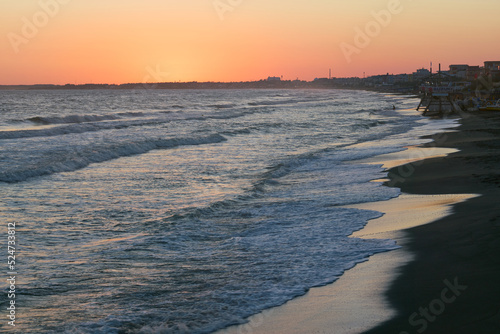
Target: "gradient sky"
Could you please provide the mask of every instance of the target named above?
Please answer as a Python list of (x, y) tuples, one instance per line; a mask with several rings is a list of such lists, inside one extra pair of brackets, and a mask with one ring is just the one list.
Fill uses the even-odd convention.
[[(0, 0), (0, 84), (83, 83), (111, 83), (175, 81), (237, 81), (258, 80), (272, 76), (281, 76), (285, 79), (311, 80), (317, 77), (327, 77), (330, 67), (334, 77), (362, 76), (389, 73), (410, 73), (418, 68), (429, 67), (429, 62), (442, 63), (445, 70), (451, 64), (482, 65), (485, 60), (500, 60), (500, 1), (494, 0), (210, 0)], [(373, 12), (388, 13), (381, 24), (374, 19)], [(359, 37), (359, 31), (371, 29), (367, 38)], [(350, 52), (347, 58), (342, 50), (341, 45)]]

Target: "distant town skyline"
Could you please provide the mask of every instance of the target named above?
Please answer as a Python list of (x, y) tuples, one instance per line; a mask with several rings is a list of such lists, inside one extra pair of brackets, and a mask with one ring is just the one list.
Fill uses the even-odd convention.
[(500, 10), (500, 2), (493, 0), (463, 1), (397, 0), (323, 1), (229, 0), (196, 0), (175, 3), (157, 0), (141, 3), (131, 0), (86, 1), (80, 0), (28, 0), (16, 2), (1, 2), (0, 7), (0, 58), (0, 85), (105, 83), (109, 84), (169, 82), (235, 82), (260, 80), (271, 76), (291, 80), (299, 79), (309, 81), (320, 78), (333, 77), (359, 77), (383, 74), (411, 73), (420, 68), (428, 68), (432, 60), (435, 70), (440, 62), (445, 69), (454, 64), (483, 65), (484, 61), (496, 61), (500, 54), (500, 45), (493, 40), (498, 28), (497, 14)]

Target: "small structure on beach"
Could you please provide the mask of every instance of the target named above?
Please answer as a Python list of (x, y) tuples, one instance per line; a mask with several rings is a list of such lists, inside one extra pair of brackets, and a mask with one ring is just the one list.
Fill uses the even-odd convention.
[(456, 113), (462, 111), (460, 107), (455, 100), (455, 95), (463, 89), (463, 86), (450, 82), (445, 83), (445, 76), (448, 76), (441, 72), (441, 67), (439, 64), (439, 71), (435, 74), (430, 74), (425, 83), (421, 86), (420, 91), (422, 98), (417, 110), (424, 109), (422, 114), (426, 115), (430, 114), (438, 116), (443, 116), (447, 114)]
[(436, 92), (430, 91), (423, 97), (417, 109), (418, 110), (424, 107), (423, 114), (425, 115), (432, 114), (436, 114), (439, 116), (443, 116), (447, 114), (456, 113), (462, 111), (449, 92)]

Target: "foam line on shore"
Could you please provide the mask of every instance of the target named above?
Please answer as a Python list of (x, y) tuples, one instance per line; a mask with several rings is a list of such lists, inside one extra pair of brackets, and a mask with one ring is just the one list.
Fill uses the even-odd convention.
[[(281, 306), (264, 311), (249, 318), (247, 324), (230, 327), (216, 333), (221, 334), (233, 334), (248, 333), (259, 334), (274, 333), (278, 334), (331, 333), (333, 328), (336, 334), (351, 334), (363, 332), (393, 317), (395, 313), (386, 299), (385, 293), (394, 280), (397, 269), (414, 259), (412, 255), (404, 247), (393, 251), (374, 255), (364, 262), (347, 271), (335, 283), (310, 289), (306, 295), (296, 298)], [(364, 229), (353, 233), (352, 237), (371, 239), (395, 239), (401, 247), (406, 243), (402, 230), (411, 227), (427, 224), (450, 214), (451, 205), (464, 201), (477, 195), (415, 195), (403, 194), (399, 197), (387, 201), (350, 205), (349, 207), (383, 212), (385, 215), (369, 222)]]
[[(303, 296), (294, 299), (281, 306), (269, 309), (248, 318), (248, 323), (234, 326), (221, 330), (216, 334), (237, 334), (244, 333), (261, 334), (274, 333), (278, 334), (331, 333), (333, 329), (336, 334), (352, 334), (366, 331), (393, 317), (396, 313), (387, 300), (385, 294), (396, 277), (395, 273), (399, 268), (413, 260), (414, 256), (403, 247), (392, 251), (373, 255), (366, 261), (347, 271), (334, 283), (321, 287), (312, 288)], [(394, 239), (401, 247), (406, 243), (402, 230), (427, 224), (447, 216), (451, 213), (451, 206), (477, 196), (472, 194), (428, 195), (412, 195), (403, 193), (398, 197), (387, 201), (356, 204), (347, 207), (383, 212), (383, 216), (371, 221), (362, 229), (353, 233), (351, 237), (370, 239)], [(387, 169), (429, 158), (442, 157), (458, 151), (454, 149), (413, 146), (404, 151), (380, 155), (375, 157), (356, 161), (358, 163), (380, 164)]]
[(351, 205), (345, 207), (367, 210), (381, 211), (385, 215), (370, 222), (361, 230), (355, 232), (350, 236), (361, 238), (379, 238), (380, 233), (387, 239), (387, 233), (394, 232), (430, 223), (440, 219), (451, 214), (452, 206), (480, 195), (470, 194), (451, 194), (429, 195), (421, 195), (407, 194), (403, 193), (398, 197), (385, 202), (375, 202)]
[(407, 150), (391, 153), (378, 155), (370, 158), (363, 159), (352, 161), (352, 163), (364, 163), (380, 165), (385, 169), (401, 166), (410, 163), (414, 163), (424, 159), (444, 157), (450, 154), (458, 152), (458, 150), (452, 148), (434, 147), (410, 146), (405, 148)]

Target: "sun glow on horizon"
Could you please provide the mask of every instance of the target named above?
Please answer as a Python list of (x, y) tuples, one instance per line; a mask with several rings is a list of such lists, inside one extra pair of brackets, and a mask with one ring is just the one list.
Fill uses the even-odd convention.
[[(119, 0), (28, 0), (20, 2), (1, 2), (0, 7), (0, 35), (4, 36), (0, 43), (0, 84), (59, 84), (200, 81), (250, 81), (263, 79), (269, 76), (281, 76), (288, 80), (311, 80), (318, 77), (327, 77), (330, 68), (334, 77), (344, 77), (393, 73), (410, 73), (418, 68), (427, 67), (430, 61), (442, 63), (444, 68), (453, 63), (480, 65), (487, 60), (497, 60), (500, 54), (500, 45), (493, 40), (500, 29), (496, 16), (500, 9), (500, 2), (492, 0), (481, 0), (473, 2), (444, 0), (438, 4), (430, 0), (414, 2), (407, 0), (361, 0), (356, 2), (315, 0), (308, 2), (292, 0), (286, 2), (274, 0), (233, 1), (221, 0), (193, 0), (186, 2)], [(347, 45), (349, 52), (345, 51), (340, 45)]]

